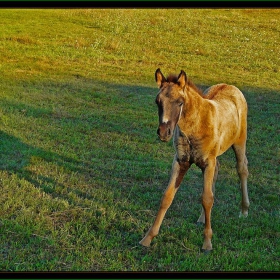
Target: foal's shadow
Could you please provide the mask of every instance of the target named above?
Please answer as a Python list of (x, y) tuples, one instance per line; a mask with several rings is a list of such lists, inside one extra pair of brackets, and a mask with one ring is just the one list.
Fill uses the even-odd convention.
[(20, 178), (24, 179), (28, 181), (36, 187), (42, 189), (43, 191), (48, 193), (53, 192), (51, 186), (58, 185), (55, 179), (41, 175), (36, 174), (29, 169), (28, 167), (34, 159), (56, 164), (57, 166), (62, 166), (68, 170), (76, 172), (86, 172), (86, 169), (91, 167), (86, 167), (85, 164), (70, 158), (61, 156), (55, 153), (49, 152), (39, 148), (34, 147), (23, 142), (19, 139), (0, 130), (0, 170), (8, 172), (8, 173), (17, 175)]

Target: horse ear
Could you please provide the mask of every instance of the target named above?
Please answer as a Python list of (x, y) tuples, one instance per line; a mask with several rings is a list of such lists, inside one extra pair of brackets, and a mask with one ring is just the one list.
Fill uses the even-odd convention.
[(158, 86), (160, 88), (165, 81), (166, 83), (166, 79), (162, 73), (161, 74), (160, 68), (158, 68), (155, 73), (155, 79)]
[(182, 69), (178, 77), (178, 82), (177, 82), (180, 87), (184, 89), (185, 86), (187, 82), (187, 76), (186, 74)]

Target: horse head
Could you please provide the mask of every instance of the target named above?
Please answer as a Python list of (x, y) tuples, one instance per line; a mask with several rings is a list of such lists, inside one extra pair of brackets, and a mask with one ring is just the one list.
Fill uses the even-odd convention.
[(172, 138), (174, 130), (177, 124), (180, 119), (185, 101), (185, 95), (184, 90), (187, 83), (187, 78), (186, 74), (182, 69), (178, 77), (174, 75), (169, 75), (166, 79), (158, 68), (155, 73), (155, 78), (158, 86), (160, 90), (156, 98), (156, 103), (158, 107), (159, 125), (157, 133), (161, 141), (167, 142)]

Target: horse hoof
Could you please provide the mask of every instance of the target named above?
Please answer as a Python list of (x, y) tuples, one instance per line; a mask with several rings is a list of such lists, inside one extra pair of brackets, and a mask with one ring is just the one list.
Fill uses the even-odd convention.
[(204, 223), (199, 221), (197, 221), (196, 224), (199, 228), (200, 227), (204, 226)]
[(150, 247), (150, 242), (145, 240), (146, 239), (142, 239), (139, 243), (141, 245), (145, 247)]
[(206, 255), (210, 255), (210, 254), (212, 250), (202, 249), (203, 254)]
[(248, 211), (244, 213), (240, 212), (239, 217), (240, 218), (247, 218), (248, 215)]

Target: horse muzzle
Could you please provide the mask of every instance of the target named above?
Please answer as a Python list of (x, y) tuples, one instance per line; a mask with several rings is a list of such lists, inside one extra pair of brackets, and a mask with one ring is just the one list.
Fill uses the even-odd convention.
[(161, 141), (166, 142), (167, 142), (172, 138), (173, 134), (173, 128), (172, 130), (170, 122), (166, 123), (161, 123), (158, 128), (157, 133)]

